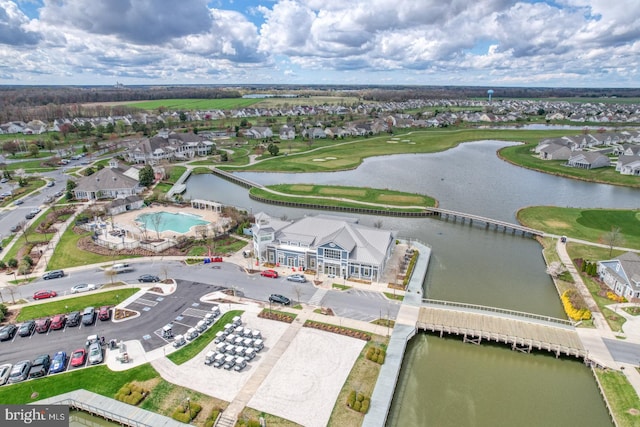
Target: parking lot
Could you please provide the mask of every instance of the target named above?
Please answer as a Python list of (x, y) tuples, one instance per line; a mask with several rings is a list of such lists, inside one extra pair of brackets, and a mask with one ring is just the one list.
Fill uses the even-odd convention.
[(15, 364), (23, 360), (33, 360), (41, 354), (48, 354), (52, 357), (58, 351), (66, 352), (68, 359), (64, 370), (78, 369), (87, 366), (87, 362), (77, 367), (70, 366), (69, 360), (72, 353), (77, 349), (84, 348), (89, 334), (104, 338), (103, 353), (111, 340), (119, 341), (139, 340), (145, 351), (151, 351), (167, 344), (171, 339), (162, 336), (162, 327), (172, 321), (174, 335), (181, 334), (194, 327), (215, 304), (199, 302), (200, 296), (223, 289), (217, 286), (187, 281), (180, 281), (179, 285), (174, 287), (174, 292), (170, 294), (141, 291), (123, 304), (124, 308), (140, 313), (135, 318), (119, 321), (113, 320), (113, 312), (110, 320), (99, 320), (97, 314), (94, 322), (88, 326), (80, 322), (79, 326), (70, 326), (66, 324), (58, 330), (51, 329), (50, 325), (41, 333), (35, 331), (24, 337), (16, 333), (12, 339), (0, 342), (0, 364)]

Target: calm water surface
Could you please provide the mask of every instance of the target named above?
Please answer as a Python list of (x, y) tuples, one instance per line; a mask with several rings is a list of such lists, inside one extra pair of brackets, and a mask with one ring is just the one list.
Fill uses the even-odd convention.
[[(547, 354), (527, 355), (514, 352), (503, 346), (465, 344), (452, 339), (442, 339), (420, 334), (409, 345), (389, 420), (391, 426), (519, 426), (526, 427), (579, 425), (585, 427), (611, 426), (591, 373), (583, 364), (572, 360), (558, 360)], [(436, 198), (441, 207), (515, 222), (516, 211), (522, 207), (536, 205), (585, 207), (638, 208), (640, 198), (638, 190), (571, 180), (519, 168), (498, 159), (495, 153), (506, 142), (485, 141), (463, 144), (444, 153), (387, 156), (368, 159), (355, 171), (307, 174), (241, 173), (243, 177), (264, 184), (289, 183), (310, 183), (378, 187), (427, 194)], [(400, 237), (418, 239), (433, 248), (424, 290), (426, 297), (500, 307), (560, 317), (564, 314), (552, 281), (546, 273), (540, 245), (534, 240), (472, 226), (432, 219), (404, 219), (383, 217), (383, 227), (397, 232)], [(267, 205), (251, 201), (244, 189), (211, 175), (196, 175), (189, 179), (185, 198), (205, 198), (257, 212), (263, 211), (277, 217), (297, 218), (318, 212)], [(360, 223), (372, 225), (378, 217), (360, 216)]]

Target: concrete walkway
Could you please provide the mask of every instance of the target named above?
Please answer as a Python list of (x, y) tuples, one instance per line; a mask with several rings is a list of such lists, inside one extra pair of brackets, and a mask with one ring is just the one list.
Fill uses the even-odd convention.
[[(620, 363), (615, 361), (604, 341), (606, 339), (615, 340), (619, 337), (612, 331), (604, 316), (593, 299), (581, 276), (575, 267), (567, 251), (565, 243), (558, 239), (556, 249), (561, 261), (570, 273), (578, 290), (591, 310), (595, 328), (575, 328), (584, 347), (588, 352), (588, 358), (605, 367), (623, 372), (625, 376), (640, 397), (640, 374), (637, 369), (638, 364)], [(623, 327), (625, 342), (640, 344), (640, 316), (631, 316), (623, 310), (615, 309), (627, 306), (638, 306), (634, 304), (611, 304), (609, 307), (627, 320)]]

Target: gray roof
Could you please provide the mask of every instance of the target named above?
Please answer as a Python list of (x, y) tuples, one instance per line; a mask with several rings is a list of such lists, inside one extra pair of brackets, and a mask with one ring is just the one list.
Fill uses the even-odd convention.
[(326, 216), (309, 216), (292, 223), (284, 227), (276, 233), (276, 240), (283, 241), (313, 242), (311, 246), (318, 247), (329, 243), (333, 243), (350, 252), (352, 261), (375, 264), (383, 263), (389, 243), (394, 238), (390, 231), (369, 227), (355, 223), (353, 219), (347, 220), (339, 217), (333, 218)]
[(79, 180), (77, 186), (74, 191), (96, 192), (102, 190), (109, 190), (121, 188), (131, 189), (138, 185), (138, 181), (125, 175), (123, 171), (119, 168), (110, 168), (106, 167), (89, 176), (84, 177)]

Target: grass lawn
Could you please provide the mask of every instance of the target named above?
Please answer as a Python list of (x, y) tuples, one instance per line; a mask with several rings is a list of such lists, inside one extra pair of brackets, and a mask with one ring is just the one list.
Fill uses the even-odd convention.
[[(18, 232), (19, 236), (9, 251), (4, 254), (4, 261), (6, 262), (11, 259), (16, 258), (20, 249), (26, 245), (31, 244), (43, 243), (51, 240), (54, 234), (50, 233), (44, 234), (34, 232), (40, 224), (45, 221), (48, 214), (51, 211), (48, 209), (38, 217), (39, 218), (27, 228), (26, 233), (20, 231)], [(27, 237), (25, 240), (25, 233)]]
[[(617, 332), (621, 331), (622, 324), (626, 321), (623, 317), (605, 307), (615, 302), (607, 298), (599, 295), (600, 287), (598, 283), (595, 279), (583, 274), (582, 278), (596, 304), (605, 317), (612, 330)], [(567, 250), (572, 260), (580, 258), (592, 262), (604, 259), (610, 259), (609, 253), (609, 249), (573, 243), (567, 243)], [(624, 253), (621, 251), (613, 251), (612, 256), (614, 257)]]
[(392, 300), (402, 301), (405, 298), (403, 297), (405, 296), (396, 294), (389, 292), (383, 292), (386, 297)]
[[(375, 156), (411, 153), (430, 153), (443, 151), (454, 147), (461, 143), (488, 139), (495, 140), (516, 141), (537, 143), (540, 139), (574, 134), (569, 130), (557, 131), (501, 130), (477, 129), (455, 129), (451, 130), (433, 129), (406, 130), (392, 135), (387, 134), (365, 138), (358, 138), (343, 140), (324, 140), (315, 141), (311, 147), (303, 152), (298, 154), (271, 156), (263, 156), (268, 160), (244, 167), (243, 170), (294, 172), (325, 172), (338, 170), (353, 169), (360, 165), (364, 158)], [(286, 148), (281, 147), (281, 153)]]
[(637, 176), (623, 175), (615, 171), (615, 167), (606, 167), (589, 170), (564, 166), (567, 161), (561, 160), (543, 160), (535, 156), (532, 151), (538, 141), (533, 142), (535, 143), (501, 148), (499, 152), (500, 157), (512, 163), (526, 168), (556, 175), (568, 177), (576, 179), (640, 188), (640, 180)]
[(84, 251), (78, 248), (78, 242), (81, 238), (92, 235), (90, 231), (83, 232), (82, 234), (76, 234), (70, 226), (64, 233), (56, 246), (53, 255), (49, 261), (48, 268), (51, 270), (92, 264), (108, 262), (122, 259), (133, 258), (136, 256), (128, 255), (120, 255), (108, 256), (97, 254), (92, 252)]
[(187, 168), (184, 166), (171, 166), (170, 169), (170, 173), (169, 177), (164, 181), (173, 184), (183, 175)]
[(45, 180), (41, 179), (28, 179), (26, 187), (17, 187), (13, 192), (12, 196), (7, 198), (0, 202), (0, 207), (4, 207), (12, 205), (15, 200), (23, 197), (31, 193), (33, 193), (44, 185), (45, 185)]
[(140, 290), (140, 288), (124, 288), (105, 292), (98, 292), (86, 295), (70, 298), (53, 300), (39, 304), (34, 304), (23, 307), (18, 315), (16, 320), (19, 322), (35, 318), (51, 316), (62, 313), (68, 313), (72, 311), (81, 311), (87, 307), (114, 306), (126, 299)]
[(640, 400), (634, 389), (625, 377), (623, 373), (615, 371), (596, 369), (595, 371), (614, 414), (618, 427), (630, 427), (640, 425), (640, 413), (637, 412), (640, 408)]
[(241, 239), (237, 239), (231, 236), (227, 236), (227, 237), (219, 239), (207, 245), (199, 245), (191, 248), (186, 256), (207, 256), (210, 247), (213, 255), (217, 255), (237, 252), (246, 246), (249, 243)]
[[(315, 185), (311, 184), (282, 184), (266, 186), (268, 189), (290, 195), (312, 196), (318, 199), (299, 198), (301, 202), (309, 201), (313, 203), (322, 203), (330, 198), (336, 198), (347, 199), (355, 201), (385, 205), (404, 206), (435, 206), (437, 202), (433, 198), (419, 194), (382, 189), (340, 186)], [(271, 193), (260, 191), (262, 198), (267, 193), (267, 197), (278, 200), (279, 195)]]
[(348, 290), (352, 288), (351, 286), (341, 285), (342, 284), (333, 283), (332, 286), (332, 288), (342, 290)]
[[(565, 234), (570, 237), (593, 242), (608, 244), (613, 241), (615, 246), (626, 247), (640, 249), (640, 210), (588, 209), (545, 206), (536, 206), (522, 209), (518, 211), (517, 216), (519, 222), (526, 226), (554, 234), (561, 235)], [(618, 238), (612, 240), (611, 235), (612, 227), (619, 228), (620, 232)], [(611, 258), (606, 255), (606, 259)]]
[(229, 98), (223, 98), (219, 99), (169, 99), (146, 101), (129, 102), (125, 105), (146, 110), (156, 110), (162, 106), (171, 111), (192, 110), (197, 110), (220, 109), (224, 110), (248, 107), (264, 100), (260, 99)]
[(179, 365), (190, 360), (202, 351), (214, 339), (217, 332), (223, 330), (226, 323), (230, 323), (234, 316), (242, 316), (243, 310), (234, 310), (228, 312), (223, 315), (210, 327), (206, 331), (193, 341), (167, 356), (168, 359)]
[(32, 393), (38, 393), (37, 399), (47, 398), (82, 388), (112, 398), (123, 385), (134, 380), (143, 381), (160, 376), (148, 363), (131, 369), (120, 372), (113, 372), (105, 365), (90, 367), (44, 377), (36, 380), (14, 384), (10, 386), (0, 387), (0, 401), (4, 404), (23, 404), (35, 401), (31, 398)]
[(388, 343), (388, 339), (377, 335), (372, 335), (372, 339), (364, 347), (357, 359), (351, 371), (336, 400), (328, 425), (333, 427), (350, 426), (361, 426), (364, 415), (349, 408), (346, 405), (348, 395), (353, 389), (361, 393), (370, 398), (376, 383), (381, 367), (379, 364), (366, 359), (365, 355), (370, 347), (377, 346), (386, 349)]

